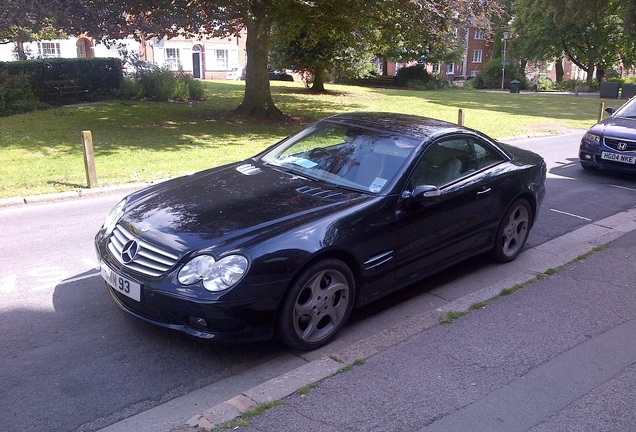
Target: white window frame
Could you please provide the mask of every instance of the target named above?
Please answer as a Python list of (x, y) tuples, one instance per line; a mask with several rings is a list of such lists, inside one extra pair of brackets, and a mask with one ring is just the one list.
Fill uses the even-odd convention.
[(475, 29), (474, 34), (474, 39), (477, 40), (483, 40), (484, 38), (484, 30), (482, 29)]
[(181, 66), (180, 53), (180, 48), (165, 48), (165, 63), (169, 68), (171, 70), (179, 70)]
[(446, 75), (454, 75), (455, 73), (455, 64), (453, 63), (449, 64), (447, 64), (446, 69)]
[(441, 63), (436, 63), (432, 65), (432, 73), (435, 74), (439, 74), (441, 71)]
[(61, 57), (61, 50), (59, 42), (37, 42), (38, 50), (38, 55), (43, 58), (57, 58)]
[(215, 48), (213, 51), (215, 69), (225, 70), (229, 70), (229, 50), (225, 49)]
[(483, 59), (483, 50), (479, 49), (480, 50), (475, 49), (472, 53), (472, 63), (482, 63)]

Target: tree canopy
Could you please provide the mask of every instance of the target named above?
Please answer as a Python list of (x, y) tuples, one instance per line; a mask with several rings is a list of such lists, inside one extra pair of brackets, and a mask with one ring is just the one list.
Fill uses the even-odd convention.
[(25, 43), (38, 40), (52, 39), (58, 37), (62, 37), (63, 33), (57, 30), (55, 26), (55, 15), (47, 5), (34, 0), (5, 0), (4, 4), (0, 8), (0, 43), (5, 44), (10, 43), (14, 43), (16, 47), (16, 55), (18, 60), (27, 60), (28, 54), (23, 47)]
[(602, 79), (604, 71), (608, 68), (621, 64), (629, 67), (633, 65), (636, 54), (633, 35), (634, 0), (627, 1), (621, 0), (517, 0), (514, 4), (515, 16), (513, 26), (516, 34), (515, 47), (517, 53), (531, 60), (538, 61), (560, 58), (564, 55), (575, 64), (588, 73), (588, 83), (593, 80), (593, 71), (597, 69), (597, 79)]
[(139, 39), (151, 37), (173, 37), (177, 35), (200, 37), (204, 35), (229, 36), (246, 29), (247, 62), (246, 87), (243, 101), (236, 111), (249, 115), (272, 117), (281, 115), (272, 100), (268, 76), (268, 63), (274, 29), (283, 37), (279, 39), (298, 52), (314, 52), (315, 63), (300, 62), (318, 76), (323, 68), (330, 68), (338, 58), (342, 65), (351, 60), (353, 51), (378, 54), (401, 60), (442, 58), (458, 48), (456, 29), (476, 22), (486, 22), (499, 8), (498, 0), (372, 0), (363, 2), (352, 0), (85, 0), (60, 0), (46, 3), (42, 0), (5, 0), (0, 12), (9, 11), (9, 17), (2, 24), (16, 23), (20, 4), (34, 5), (32, 14), (26, 16), (35, 24), (45, 23), (44, 16), (35, 11), (46, 9), (46, 16), (53, 18), (55, 28), (77, 35), (87, 34), (97, 39), (119, 39), (133, 35)]
[(310, 72), (313, 79), (313, 90), (323, 90), (323, 73), (327, 69), (351, 75), (363, 72), (358, 65), (365, 61), (370, 65), (369, 58), (380, 57), (406, 62), (414, 60), (432, 62), (457, 60), (462, 54), (461, 30), (477, 24), (487, 29), (491, 18), (500, 12), (500, 4), (494, 0), (433, 0), (419, 1), (383, 0), (364, 2), (353, 0), (300, 2), (291, 0), (286, 10), (286, 18), (277, 20), (274, 27), (274, 52), (280, 65)]

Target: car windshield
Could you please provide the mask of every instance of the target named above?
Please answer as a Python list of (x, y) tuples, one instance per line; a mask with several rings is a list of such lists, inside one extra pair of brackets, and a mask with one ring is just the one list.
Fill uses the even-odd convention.
[(620, 117), (636, 118), (636, 98), (634, 98), (629, 101), (622, 106), (616, 111), (615, 116)]
[(380, 193), (396, 176), (405, 162), (419, 143), (415, 140), (394, 134), (327, 122), (321, 122), (300, 132), (282, 143), (263, 156), (262, 161), (311, 179), (324, 181), (339, 186), (372, 193)]

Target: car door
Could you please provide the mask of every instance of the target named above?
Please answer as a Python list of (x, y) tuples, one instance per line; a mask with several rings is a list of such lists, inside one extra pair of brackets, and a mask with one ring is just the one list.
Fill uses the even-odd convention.
[[(453, 135), (432, 143), (414, 166), (402, 202), (397, 211), (398, 229), (398, 244), (397, 248), (398, 268), (395, 275), (398, 279), (406, 277), (420, 277), (460, 260), (487, 246), (493, 227), (492, 209), (494, 197), (492, 181), (492, 173), (498, 165), (505, 162), (506, 157), (472, 135)], [(415, 186), (431, 185), (438, 188), (439, 196), (419, 199), (407, 198)]]

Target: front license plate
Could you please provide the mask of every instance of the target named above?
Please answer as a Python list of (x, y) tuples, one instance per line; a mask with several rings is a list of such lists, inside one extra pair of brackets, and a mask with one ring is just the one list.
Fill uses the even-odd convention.
[(140, 284), (120, 275), (106, 265), (102, 263), (100, 267), (100, 272), (105, 281), (114, 289), (118, 292), (136, 301), (140, 302), (141, 298), (141, 286)]
[(607, 160), (619, 162), (629, 164), (636, 164), (636, 156), (623, 155), (615, 153), (607, 152), (602, 152), (601, 158), (605, 160)]

